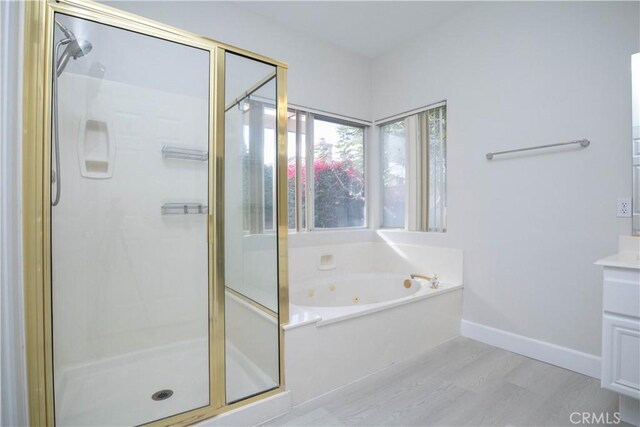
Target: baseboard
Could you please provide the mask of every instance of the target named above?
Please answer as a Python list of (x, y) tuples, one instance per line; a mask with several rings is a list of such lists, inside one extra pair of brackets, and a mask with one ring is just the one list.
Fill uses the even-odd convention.
[(542, 341), (465, 320), (461, 321), (461, 335), (478, 341), (566, 369), (599, 379), (601, 368), (600, 357)]
[(242, 407), (221, 414), (217, 416), (203, 421), (196, 426), (200, 427), (212, 427), (255, 426), (286, 413), (290, 411), (292, 406), (291, 395), (291, 391), (283, 391), (283, 392), (257, 401)]

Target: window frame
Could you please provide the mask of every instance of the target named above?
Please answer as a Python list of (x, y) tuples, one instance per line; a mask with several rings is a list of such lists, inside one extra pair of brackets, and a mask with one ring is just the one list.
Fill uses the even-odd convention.
[[(317, 112), (309, 109), (299, 108), (290, 105), (288, 111), (296, 114), (296, 139), (296, 154), (295, 201), (295, 213), (296, 223), (294, 228), (289, 228), (290, 233), (299, 233), (321, 231), (359, 230), (369, 228), (369, 202), (370, 188), (367, 163), (368, 159), (367, 141), (371, 124), (367, 122), (353, 120), (325, 112)], [(364, 211), (363, 226), (320, 228), (315, 228), (315, 199), (314, 154), (315, 150), (314, 125), (316, 119), (327, 122), (361, 129), (363, 134), (363, 176), (365, 184), (364, 197)], [(304, 149), (305, 183), (304, 195), (305, 205), (303, 213), (301, 201), (303, 195), (300, 187), (302, 163), (301, 147), (302, 143), (302, 116), (305, 117), (304, 129), (305, 145)], [(304, 217), (304, 228), (301, 224)]]
[[(277, 203), (276, 197), (277, 191), (276, 173), (277, 169), (277, 159), (273, 158), (271, 186), (271, 204), (272, 208), (271, 219), (271, 228), (267, 228), (267, 201), (266, 194), (267, 184), (265, 180), (265, 170), (264, 157), (258, 162), (261, 166), (258, 173), (258, 168), (250, 168), (254, 173), (249, 178), (259, 185), (250, 186), (248, 198), (250, 206), (262, 206), (257, 216), (250, 211), (244, 212), (243, 229), (245, 237), (257, 235), (274, 234), (277, 230), (277, 213), (275, 207)], [(243, 142), (249, 142), (252, 134), (255, 140), (259, 141), (259, 148), (257, 152), (254, 143), (249, 143), (249, 149), (253, 148), (259, 155), (264, 156), (265, 138), (265, 132), (271, 129), (274, 133), (274, 137), (277, 141), (277, 117), (273, 127), (264, 126), (267, 108), (276, 111), (275, 104), (270, 100), (265, 100), (255, 96), (244, 99), (253, 106), (243, 112)], [(256, 111), (257, 105), (261, 114), (251, 114)], [(254, 157), (248, 152), (248, 161)], [(251, 133), (257, 129), (261, 131)]]
[[(444, 179), (444, 212), (441, 226), (433, 229), (429, 228), (430, 218), (429, 213), (430, 209), (429, 205), (432, 198), (429, 181), (430, 167), (429, 136), (429, 112), (441, 109), (445, 114), (441, 117), (447, 122), (448, 112), (447, 100), (434, 103), (406, 112), (384, 118), (375, 122), (378, 133), (379, 151), (379, 165), (381, 169), (380, 180), (378, 184), (380, 197), (378, 213), (379, 215), (378, 228), (382, 230), (395, 230), (414, 231), (443, 234), (447, 232), (447, 198), (448, 189), (445, 168)], [(386, 226), (384, 222), (385, 190), (383, 176), (384, 154), (383, 127), (401, 121), (405, 120), (405, 155), (407, 159), (405, 166), (405, 219), (403, 227)], [(421, 196), (412, 206), (410, 202), (411, 194), (417, 191)], [(444, 134), (444, 151), (446, 162), (447, 145), (448, 137), (445, 129)], [(421, 158), (409, 161), (412, 151)], [(421, 206), (417, 208), (418, 214), (411, 209), (416, 203), (420, 203)], [(428, 190), (425, 196), (423, 189), (425, 185)], [(412, 132), (418, 135), (410, 136)], [(418, 168), (413, 164), (418, 162)]]

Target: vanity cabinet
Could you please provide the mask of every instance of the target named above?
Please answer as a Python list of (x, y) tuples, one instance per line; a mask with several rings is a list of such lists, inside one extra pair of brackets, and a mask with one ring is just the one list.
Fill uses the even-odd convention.
[(613, 256), (600, 260), (598, 264), (604, 266), (602, 329), (601, 387), (620, 393), (620, 415), (622, 420), (637, 426), (640, 421), (640, 408), (639, 404), (640, 396), (640, 258), (633, 252)]
[(640, 399), (640, 270), (611, 267), (604, 267), (603, 299), (603, 328), (601, 386), (636, 399)]
[(640, 330), (639, 321), (605, 314), (603, 318), (603, 337), (602, 374), (601, 382), (603, 387), (634, 398), (640, 398), (639, 392), (640, 388), (639, 374), (640, 368)]

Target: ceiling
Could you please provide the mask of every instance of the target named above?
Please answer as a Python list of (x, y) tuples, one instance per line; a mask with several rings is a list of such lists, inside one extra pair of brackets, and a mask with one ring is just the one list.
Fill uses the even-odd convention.
[(234, 4), (270, 19), (290, 29), (302, 32), (368, 57), (376, 57), (382, 55), (424, 33), (472, 3), (464, 1), (291, 1), (233, 1)]

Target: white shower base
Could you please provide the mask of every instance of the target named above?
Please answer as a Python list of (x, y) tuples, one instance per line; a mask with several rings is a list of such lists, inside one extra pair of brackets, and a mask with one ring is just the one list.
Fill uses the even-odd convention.
[[(196, 340), (145, 350), (66, 369), (56, 380), (56, 418), (58, 426), (114, 426), (137, 425), (208, 405), (209, 385), (207, 340)], [(227, 386), (227, 401), (233, 401), (254, 393), (256, 389), (265, 390), (274, 387), (273, 381), (244, 355), (227, 341), (227, 373), (235, 381)], [(164, 389), (173, 389), (174, 395), (163, 401), (151, 400), (151, 394)]]

